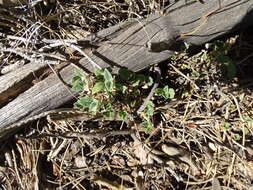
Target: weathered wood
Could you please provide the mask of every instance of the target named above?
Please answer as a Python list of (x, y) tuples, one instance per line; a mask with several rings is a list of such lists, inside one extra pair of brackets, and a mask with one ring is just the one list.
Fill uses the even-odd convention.
[[(204, 0), (204, 5), (197, 0), (188, 0), (188, 5), (184, 6), (182, 1), (180, 1), (169, 9), (166, 10), (166, 12), (171, 18), (174, 24), (176, 30), (178, 30), (180, 34), (188, 33), (189, 34), (193, 31), (197, 30), (190, 35), (179, 38), (184, 41), (191, 44), (200, 45), (229, 33), (240, 30), (244, 29), (249, 26), (253, 24), (253, 1), (249, 0), (215, 0), (210, 1)], [(221, 2), (221, 7), (219, 7), (219, 1)]]
[[(75, 94), (70, 91), (59, 79), (54, 76), (56, 75), (52, 75), (40, 82), (35, 85), (28, 90), (21, 94), (15, 99), (1, 109), (1, 118), (0, 122), (1, 124), (0, 135), (1, 137), (5, 135), (14, 130), (13, 125), (16, 121), (19, 121), (26, 118), (31, 117), (45, 111), (58, 107), (63, 104), (72, 99), (75, 98)], [(60, 72), (64, 77), (66, 81), (70, 81), (74, 68), (70, 66), (64, 69)]]
[(18, 69), (13, 72), (11, 72), (0, 77), (0, 105), (1, 105), (5, 104), (8, 100), (20, 94), (31, 87), (33, 85), (32, 82), (35, 78), (36, 79), (47, 66), (47, 64), (45, 63), (38, 63), (36, 64), (30, 63)]
[[(232, 2), (229, 0), (222, 1), (221, 8), (219, 8), (218, 1), (214, 0), (215, 1), (206, 1), (204, 5), (198, 1), (187, 1), (188, 5), (184, 5), (184, 1), (180, 1), (176, 4), (167, 10), (166, 16), (151, 15), (146, 19), (137, 22), (119, 35), (104, 44), (97, 49), (97, 55), (91, 55), (92, 59), (104, 67), (109, 67), (113, 66), (120, 67), (126, 67), (134, 71), (138, 71), (143, 69), (150, 65), (158, 63), (167, 59), (173, 54), (170, 50), (173, 46), (178, 48), (180, 42), (186, 42), (191, 44), (200, 45), (229, 33), (239, 29), (243, 29), (253, 23), (253, 1), (244, 0), (239, 0)], [(168, 46), (161, 50), (169, 49), (161, 52), (151, 52), (148, 48), (148, 43), (164, 44)], [(87, 60), (81, 60), (81, 63), (87, 63)]]
[[(208, 41), (221, 36), (239, 28), (240, 25), (245, 27), (253, 23), (252, 12), (252, 7), (253, 1), (239, 0), (232, 2), (229, 0), (223, 0), (220, 8), (218, 10), (218, 1), (207, 1), (203, 4), (198, 1), (188, 1), (186, 6), (184, 1), (180, 1), (167, 9), (164, 16), (158, 15), (151, 15), (147, 18), (142, 20), (125, 23), (100, 32), (96, 35), (95, 42), (98, 47), (94, 54), (87, 48), (83, 47), (84, 51), (88, 54), (90, 58), (98, 64), (101, 68), (110, 67), (116, 72), (120, 67), (126, 67), (134, 71), (139, 71), (151, 65), (159, 63), (170, 58), (173, 53), (171, 49), (177, 47), (181, 40), (193, 44), (202, 44)], [(51, 76), (31, 87), (8, 104), (0, 109), (0, 139), (15, 129), (15, 122), (26, 119), (45, 111), (57, 108), (69, 100), (73, 99), (73, 93), (66, 88), (55, 75)], [(69, 84), (74, 68), (70, 65), (63, 69), (60, 73), (62, 78)], [(94, 71), (93, 67), (87, 59), (83, 58), (78, 62), (89, 71)], [(93, 39), (91, 37), (86, 39)]]

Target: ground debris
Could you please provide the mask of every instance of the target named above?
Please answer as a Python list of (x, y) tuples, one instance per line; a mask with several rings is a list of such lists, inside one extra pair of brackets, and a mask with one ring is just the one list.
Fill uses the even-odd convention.
[[(253, 157), (252, 136), (253, 118), (252, 73), (252, 49), (253, 41), (251, 32), (243, 32), (239, 38), (233, 37), (228, 39), (230, 46), (225, 40), (211, 43), (215, 46), (208, 49), (203, 47), (199, 48), (187, 49), (167, 62), (160, 65), (162, 78), (159, 85), (167, 84), (176, 91), (176, 97), (169, 101), (155, 99), (156, 108), (153, 120), (155, 126), (152, 132), (146, 133), (140, 123), (109, 120), (87, 120), (66, 118), (62, 119), (43, 119), (30, 123), (28, 127), (22, 131), (23, 135), (16, 138), (12, 137), (0, 145), (0, 189), (110, 189), (172, 189), (235, 189), (244, 190), (252, 188), (253, 174)], [(154, 1), (148, 5), (148, 1), (84, 1), (86, 2), (72, 0), (67, 2), (61, 1), (46, 4), (44, 0), (31, 7), (10, 7), (15, 11), (8, 13), (6, 8), (0, 8), (0, 15), (6, 15), (0, 19), (0, 36), (4, 35), (0, 42), (0, 46), (20, 48), (26, 57), (40, 56), (38, 49), (46, 47), (50, 53), (54, 53), (58, 47), (48, 47), (41, 40), (41, 36), (53, 40), (59, 37), (75, 39), (117, 23), (131, 17), (142, 16), (165, 6)], [(22, 55), (4, 54), (0, 53), (0, 59), (2, 63), (0, 70), (5, 72), (10, 63), (17, 64), (22, 60)], [(229, 45), (226, 56), (230, 57), (235, 67), (223, 63), (216, 55)], [(37, 21), (35, 25), (30, 25), (29, 18), (33, 18)], [(26, 31), (24, 35), (19, 35), (18, 30)], [(16, 13), (21, 9), (25, 13)], [(86, 34), (80, 33), (86, 29)], [(48, 17), (49, 12), (54, 13)]]

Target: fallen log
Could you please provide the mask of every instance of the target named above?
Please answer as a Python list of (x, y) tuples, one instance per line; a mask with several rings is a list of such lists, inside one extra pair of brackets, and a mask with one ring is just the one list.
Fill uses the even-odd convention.
[[(91, 36), (84, 40), (80, 40), (76, 46), (80, 46), (89, 58), (85, 57), (79, 60), (79, 64), (88, 71), (92, 72), (97, 68), (90, 62), (91, 60), (101, 68), (105, 68), (110, 67), (115, 72), (124, 67), (136, 72), (144, 69), (154, 64), (157, 64), (169, 59), (174, 53), (174, 50), (178, 48), (183, 41), (191, 44), (200, 45), (229, 33), (249, 26), (253, 24), (253, 2), (249, 0), (225, 0), (221, 1), (221, 5), (216, 1), (200, 1), (194, 0), (188, 1), (186, 5), (184, 1), (179, 1), (171, 6), (166, 8), (162, 14), (153, 14), (142, 20), (134, 20), (114, 26), (97, 33), (93, 42), (97, 48), (94, 52), (85, 46), (81, 46), (82, 42), (90, 41), (93, 37)], [(10, 95), (12, 99), (8, 98), (8, 94), (5, 93), (1, 103), (3, 106), (0, 110), (0, 140), (22, 127), (16, 123), (24, 123), (40, 113), (54, 109), (75, 98), (75, 93), (70, 91), (66, 85), (62, 83), (58, 75), (52, 74), (43, 80), (33, 85), (20, 94), (13, 98), (14, 94)], [(60, 70), (59, 74), (66, 84), (70, 84), (74, 68), (72, 63)], [(9, 83), (8, 80), (11, 73), (0, 77), (1, 84)], [(10, 84), (6, 84), (4, 91), (10, 89), (15, 89), (15, 85), (21, 81)], [(22, 73), (17, 70), (15, 74)], [(2, 90), (0, 85), (0, 98)], [(19, 75), (16, 80), (20, 80)]]

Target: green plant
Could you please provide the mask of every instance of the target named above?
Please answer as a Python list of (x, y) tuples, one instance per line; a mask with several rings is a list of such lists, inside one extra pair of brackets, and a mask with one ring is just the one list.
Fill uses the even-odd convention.
[(145, 127), (146, 130), (145, 131), (146, 133), (150, 133), (153, 130), (154, 126), (152, 121), (152, 117), (154, 113), (154, 108), (155, 106), (153, 102), (151, 101), (149, 101), (146, 106), (144, 110), (144, 113), (142, 114), (144, 119), (144, 121), (140, 124)]
[(175, 95), (175, 90), (173, 88), (169, 88), (167, 85), (163, 88), (157, 88), (155, 94), (155, 95), (163, 97), (165, 99), (173, 99)]
[(232, 48), (232, 44), (233, 43), (229, 42), (216, 41), (212, 46), (213, 49), (211, 53), (211, 58), (212, 56), (213, 60), (218, 61), (221, 65), (222, 63), (222, 68), (223, 72), (228, 79), (232, 79), (236, 76), (237, 72), (237, 70), (236, 66), (232, 60), (228, 55), (228, 53), (231, 49)]
[[(143, 102), (143, 100), (148, 92), (148, 88), (153, 84), (153, 80), (151, 77), (142, 75), (143, 74), (137, 74), (126, 69), (121, 69), (118, 75), (112, 75), (108, 69), (101, 70), (97, 70), (92, 76), (88, 76), (83, 72), (79, 70), (74, 72), (74, 75), (72, 79), (72, 89), (80, 93), (79, 94), (78, 100), (74, 103), (74, 107), (81, 110), (86, 111), (91, 114), (103, 114), (104, 117), (109, 118), (114, 118), (118, 117), (123, 120), (131, 119), (137, 109)], [(153, 127), (152, 118), (154, 114), (155, 106), (153, 102), (149, 101), (146, 106), (144, 110), (140, 115), (142, 119), (142, 125), (146, 128), (146, 132), (152, 131)], [(175, 94), (175, 90), (166, 86), (163, 88), (158, 88), (155, 95), (160, 96), (166, 99), (174, 98)]]
[(226, 131), (227, 130), (231, 129), (231, 124), (227, 122), (226, 121), (223, 125), (223, 127)]
[(251, 117), (247, 116), (246, 116), (242, 119), (246, 122), (253, 122), (253, 119)]
[(234, 134), (234, 139), (237, 141), (241, 140), (242, 136), (239, 134)]

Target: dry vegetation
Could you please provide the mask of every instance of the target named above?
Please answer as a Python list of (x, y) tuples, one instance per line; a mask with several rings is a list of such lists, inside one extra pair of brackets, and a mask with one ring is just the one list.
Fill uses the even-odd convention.
[[(155, 98), (156, 110), (153, 120), (156, 128), (149, 134), (145, 133), (143, 127), (136, 122), (106, 121), (88, 121), (68, 119), (63, 116), (54, 117), (32, 123), (21, 134), (28, 137), (11, 138), (1, 145), (0, 164), (0, 189), (123, 189), (160, 189), (218, 189), (251, 189), (253, 178), (253, 163), (252, 159), (253, 151), (252, 140), (253, 134), (252, 57), (253, 41), (251, 28), (235, 36), (227, 37), (219, 42), (213, 42), (208, 49), (204, 47), (192, 47), (179, 54), (166, 63), (159, 65), (162, 69), (162, 75), (161, 86), (168, 85), (176, 90), (176, 97), (168, 102)], [(52, 2), (48, 1), (39, 2), (33, 6), (21, 6), (14, 8), (0, 8), (0, 54), (1, 63), (0, 68), (3, 74), (12, 65), (25, 64), (28, 60), (19, 55), (1, 51), (1, 47), (11, 47), (17, 50), (31, 50), (36, 52), (42, 45), (41, 38), (53, 39), (80, 38), (88, 32), (94, 32), (131, 18), (137, 18), (161, 9), (166, 4), (143, 0), (134, 1), (114, 0), (78, 1), (72, 0)], [(231, 59), (232, 66), (224, 66), (217, 57), (217, 52), (221, 52)]]

